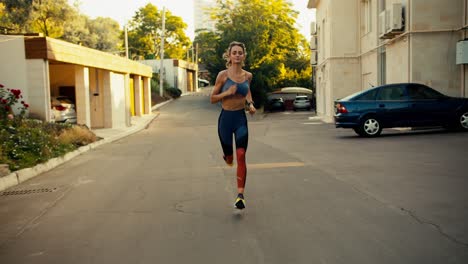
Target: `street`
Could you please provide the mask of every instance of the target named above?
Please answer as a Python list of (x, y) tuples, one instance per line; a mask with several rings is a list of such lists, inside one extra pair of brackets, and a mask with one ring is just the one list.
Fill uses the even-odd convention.
[(249, 142), (247, 158), (246, 210), (240, 211), (233, 208), (236, 192), (236, 165), (232, 168), (225, 165), (217, 132), (217, 123), (220, 105), (210, 105), (206, 89), (199, 94), (181, 97), (161, 109), (158, 117), (143, 131), (87, 152), (64, 164), (0, 194), (0, 263), (100, 263), (204, 263), (279, 263), (283, 264), (298, 263), (392, 264), (397, 263), (468, 263), (468, 176), (466, 172), (468, 140), (468, 134), (449, 132), (443, 130), (413, 131), (385, 130), (379, 138), (359, 138), (352, 130), (338, 129), (315, 118), (313, 112), (284, 112), (249, 115)]

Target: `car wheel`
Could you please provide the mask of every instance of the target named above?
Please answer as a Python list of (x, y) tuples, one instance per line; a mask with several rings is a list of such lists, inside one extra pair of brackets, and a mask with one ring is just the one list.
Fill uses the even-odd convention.
[(379, 121), (375, 117), (371, 116), (366, 116), (368, 117), (364, 117), (360, 123), (359, 127), (355, 129), (355, 132), (361, 136), (366, 137), (375, 137), (380, 135), (382, 131), (382, 127)]
[(458, 117), (458, 125), (461, 130), (468, 131), (468, 111), (463, 111)]

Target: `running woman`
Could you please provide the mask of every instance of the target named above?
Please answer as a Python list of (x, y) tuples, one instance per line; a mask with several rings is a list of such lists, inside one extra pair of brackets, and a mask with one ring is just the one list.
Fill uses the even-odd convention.
[(252, 78), (252, 73), (246, 71), (242, 68), (247, 54), (244, 43), (234, 41), (230, 43), (227, 51), (223, 54), (223, 58), (227, 60), (226, 67), (228, 69), (219, 72), (210, 98), (212, 104), (222, 101), (222, 109), (218, 121), (218, 133), (223, 152), (223, 158), (228, 166), (233, 166), (233, 134), (235, 139), (237, 166), (237, 186), (238, 194), (235, 203), (235, 207), (239, 209), (245, 209), (245, 204), (244, 193), (247, 173), (246, 160), (246, 152), (248, 144), (248, 129), (245, 108), (247, 103), (249, 113), (253, 115), (257, 111), (254, 106), (250, 89), (250, 85)]

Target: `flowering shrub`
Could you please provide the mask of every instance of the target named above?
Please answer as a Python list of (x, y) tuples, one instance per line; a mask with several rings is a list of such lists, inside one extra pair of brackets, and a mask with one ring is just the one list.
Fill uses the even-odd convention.
[(22, 100), (21, 99), (23, 98), (21, 90), (17, 89), (11, 89), (7, 88), (2, 84), (0, 84), (0, 119), (10, 119), (10, 120), (14, 118), (13, 106), (20, 100), (21, 105), (19, 108), (20, 112), (19, 117), (23, 117), (29, 105)]
[[(60, 156), (97, 140), (93, 132), (86, 128), (74, 125), (44, 122), (40, 120), (29, 119), (23, 118), (29, 105), (22, 100), (23, 97), (20, 89), (9, 89), (0, 84), (0, 164), (7, 164), (12, 172), (23, 168), (27, 168), (44, 162), (52, 158)], [(18, 107), (19, 112), (16, 116), (12, 108)]]

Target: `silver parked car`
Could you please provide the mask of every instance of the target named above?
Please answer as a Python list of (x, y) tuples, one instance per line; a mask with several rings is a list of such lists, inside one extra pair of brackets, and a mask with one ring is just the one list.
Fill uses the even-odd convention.
[(295, 111), (299, 109), (302, 109), (311, 110), (311, 105), (310, 101), (308, 97), (304, 95), (297, 95), (293, 103), (293, 110)]
[(71, 99), (69, 97), (65, 96), (58, 96), (56, 97), (52, 97), (51, 99), (52, 115), (52, 120), (56, 122), (71, 123), (75, 124), (77, 121), (77, 115), (75, 107), (75, 105)]

